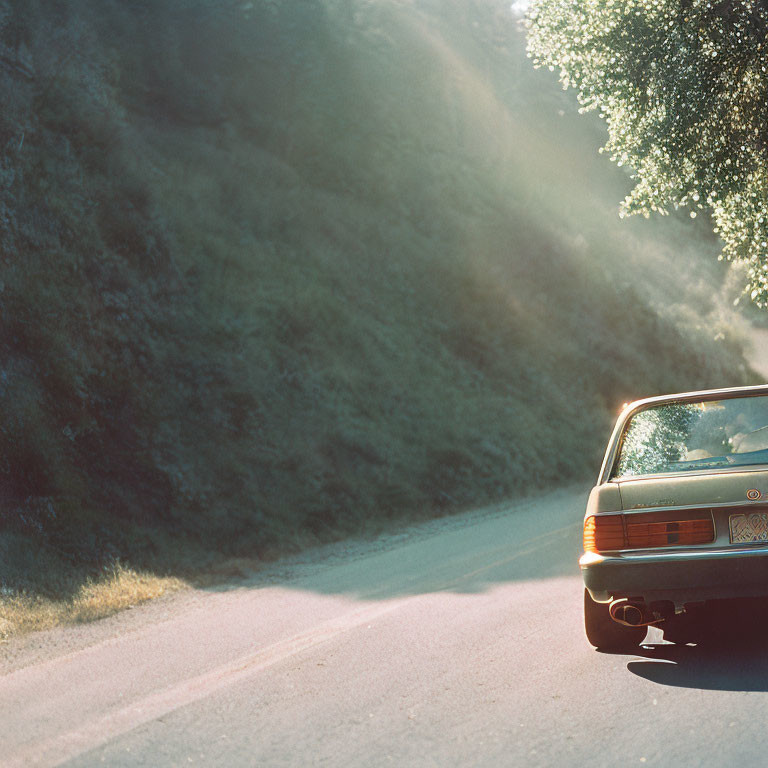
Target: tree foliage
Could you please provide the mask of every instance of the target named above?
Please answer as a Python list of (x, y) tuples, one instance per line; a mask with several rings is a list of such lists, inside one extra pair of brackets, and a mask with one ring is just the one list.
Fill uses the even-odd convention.
[(768, 1), (759, 0), (534, 0), (527, 17), (529, 54), (537, 66), (559, 67), (562, 84), (576, 88), (583, 111), (598, 110), (608, 124), (609, 138), (604, 148), (619, 165), (631, 166), (636, 185), (621, 205), (621, 214), (667, 212), (670, 207), (689, 206), (691, 216), (708, 209), (724, 245), (721, 257), (747, 264), (748, 291), (759, 306), (768, 306), (768, 31)]

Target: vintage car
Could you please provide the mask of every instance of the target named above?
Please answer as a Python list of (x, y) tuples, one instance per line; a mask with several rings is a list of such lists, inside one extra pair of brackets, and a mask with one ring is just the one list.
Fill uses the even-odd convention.
[(584, 554), (579, 561), (584, 581), (584, 614), (586, 634), (591, 644), (602, 649), (625, 649), (642, 643), (651, 624), (663, 628), (666, 640), (685, 641), (691, 618), (727, 601), (768, 597), (768, 385), (693, 392), (645, 399), (630, 404), (621, 412), (610, 440), (597, 483), (590, 493), (584, 523)]

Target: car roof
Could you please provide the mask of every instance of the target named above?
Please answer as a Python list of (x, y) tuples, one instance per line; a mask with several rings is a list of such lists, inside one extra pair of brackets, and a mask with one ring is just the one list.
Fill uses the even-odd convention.
[(768, 395), (768, 384), (745, 386), (703, 390), (657, 396), (640, 399), (627, 404), (622, 410), (626, 412), (650, 405), (668, 402), (711, 400), (721, 399), (725, 397), (751, 396)]

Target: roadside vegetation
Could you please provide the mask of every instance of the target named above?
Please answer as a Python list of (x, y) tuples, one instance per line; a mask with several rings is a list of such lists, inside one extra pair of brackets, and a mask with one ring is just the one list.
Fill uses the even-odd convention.
[(576, 88), (583, 111), (595, 111), (605, 118), (608, 136), (604, 149), (616, 163), (631, 167), (636, 184), (622, 204), (622, 213), (648, 214), (686, 207), (694, 219), (702, 210), (711, 214), (714, 230), (723, 240), (722, 258), (741, 263), (750, 299), (762, 308), (768, 307), (768, 199), (765, 180), (768, 169), (765, 104), (768, 90), (765, 61), (768, 50), (768, 7), (763, 3), (656, 0), (616, 3), (611, 0), (583, 4), (549, 0), (533, 0), (527, 18), (530, 51), (535, 63), (558, 69), (563, 86)]
[(595, 154), (603, 139), (596, 121), (570, 116), (571, 102), (547, 73), (529, 71), (524, 39), (507, 4), (488, 0), (263, 0), (238, 4), (183, 0), (123, 3), (118, 0), (1, 0), (0, 7), (0, 408), (0, 632), (101, 615), (156, 594), (234, 557), (258, 561), (350, 534), (373, 533), (401, 520), (430, 517), (593, 476), (620, 403), (646, 394), (752, 382), (730, 307), (740, 288), (726, 267), (705, 258), (719, 250), (705, 223), (680, 218), (619, 223), (614, 201), (628, 179)]

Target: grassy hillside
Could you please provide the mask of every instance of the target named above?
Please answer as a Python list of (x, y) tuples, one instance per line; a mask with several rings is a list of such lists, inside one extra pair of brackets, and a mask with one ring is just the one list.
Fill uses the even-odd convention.
[[(3, 0), (0, 4), (0, 360), (0, 586), (7, 601), (80, 593), (83, 578), (143, 568), (155, 573), (226, 555), (261, 557), (407, 518), (433, 515), (594, 475), (616, 408), (636, 395), (752, 381), (729, 325), (727, 271), (709, 263), (717, 247), (701, 223), (682, 220), (620, 222), (615, 209), (628, 180), (596, 153), (602, 139), (599, 124), (579, 116), (550, 74), (530, 70), (520, 33), (506, 3), (493, 0), (256, 0), (245, 4), (204, 0)], [(45, 574), (31, 564), (40, 551), (48, 560)]]

